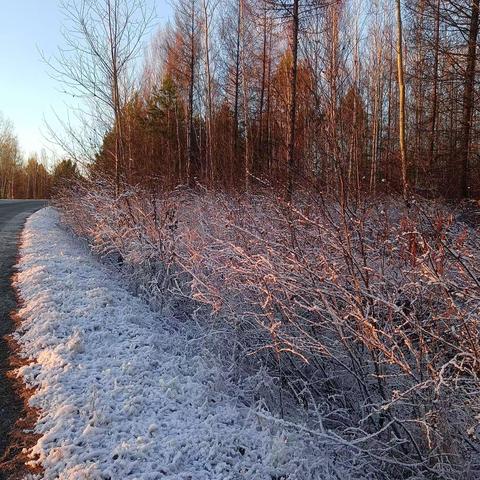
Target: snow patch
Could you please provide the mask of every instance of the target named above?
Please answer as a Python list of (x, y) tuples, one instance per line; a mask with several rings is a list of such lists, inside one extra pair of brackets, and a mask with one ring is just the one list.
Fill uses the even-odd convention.
[(100, 264), (59, 226), (57, 211), (50, 208), (37, 212), (28, 220), (23, 234), (16, 285), (25, 303), (20, 312), (23, 322), (15, 335), (30, 363), (17, 371), (28, 384), (37, 388), (30, 402), (41, 411), (36, 427), (40, 437), (30, 454), (32, 463), (43, 465), (45, 479), (173, 479), (177, 480), (286, 479), (330, 478), (327, 472), (339, 472), (328, 459), (315, 456), (307, 438), (259, 415), (222, 391), (217, 379), (224, 374), (188, 345), (186, 328), (172, 329), (169, 320), (152, 313), (144, 302), (127, 291), (110, 270)]

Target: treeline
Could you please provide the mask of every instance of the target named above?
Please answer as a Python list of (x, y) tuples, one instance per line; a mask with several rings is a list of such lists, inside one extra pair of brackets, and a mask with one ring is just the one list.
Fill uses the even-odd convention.
[(116, 176), (118, 182), (163, 184), (168, 187), (199, 183), (209, 187), (243, 190), (263, 185), (280, 186), (291, 193), (293, 185), (351, 194), (408, 189), (428, 196), (468, 197), (480, 195), (479, 162), (478, 42), (479, 14), (478, 0), (339, 1), (215, 0), (175, 0), (173, 22), (160, 31), (150, 47), (139, 86), (111, 96), (111, 86), (116, 75), (121, 79), (122, 71), (112, 72), (106, 95), (114, 113), (113, 127), (106, 136), (92, 169)]
[(13, 125), (7, 120), (0, 116), (0, 199), (42, 199), (49, 198), (54, 189), (68, 180), (79, 177), (79, 173), (75, 164), (70, 160), (64, 160), (58, 163), (53, 169), (49, 169), (47, 159), (44, 153), (40, 156), (34, 154), (25, 159), (22, 154), (16, 137), (13, 130)]

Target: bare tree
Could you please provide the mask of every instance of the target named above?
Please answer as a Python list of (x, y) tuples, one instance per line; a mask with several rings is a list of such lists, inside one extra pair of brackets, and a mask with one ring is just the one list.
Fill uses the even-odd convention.
[(190, 186), (194, 186), (201, 170), (201, 165), (198, 150), (197, 132), (195, 128), (195, 93), (198, 88), (198, 65), (200, 57), (201, 44), (199, 23), (201, 19), (199, 0), (176, 0), (175, 5), (175, 39), (170, 48), (172, 58), (170, 68), (177, 72), (178, 82), (182, 85), (186, 99), (185, 106), (187, 122), (186, 142), (187, 146), (187, 181)]
[(463, 100), (463, 131), (461, 145), (461, 194), (465, 197), (469, 197), (469, 166), (472, 118), (474, 107), (476, 65), (477, 59), (476, 50), (477, 52), (477, 41), (479, 30), (479, 0), (472, 0), (470, 10), (470, 20), (468, 36), (468, 44), (466, 60), (465, 81)]
[(298, 46), (299, 24), (299, 0), (293, 0), (291, 19), (291, 36), (290, 40), (291, 56), (290, 90), (289, 119), (288, 150), (288, 183), (287, 196), (290, 201), (293, 192), (295, 161), (296, 127), (297, 103), (297, 83), (298, 61)]
[(61, 47), (55, 58), (47, 60), (52, 69), (53, 76), (60, 80), (72, 97), (79, 97), (93, 104), (93, 111), (99, 116), (98, 120), (112, 126), (115, 132), (115, 146), (111, 154), (114, 164), (115, 186), (118, 195), (121, 183), (129, 171), (122, 114), (131, 91), (134, 62), (141, 50), (143, 38), (149, 26), (152, 17), (143, 0), (64, 0), (62, 7), (66, 17), (66, 28), (64, 35), (65, 46)]
[(214, 141), (213, 128), (213, 97), (212, 86), (213, 80), (212, 76), (211, 43), (211, 25), (216, 4), (210, 0), (202, 0), (203, 18), (204, 48), (205, 56), (204, 60), (205, 64), (206, 100), (206, 108), (207, 112), (206, 119), (206, 163), (207, 175), (211, 183), (214, 181), (213, 154), (213, 145)]
[(403, 194), (406, 198), (408, 191), (407, 166), (406, 139), (406, 118), (405, 95), (404, 61), (403, 48), (403, 32), (401, 6), (401, 0), (396, 0), (397, 30), (397, 69), (399, 93), (399, 139), (402, 181)]
[(10, 120), (4, 118), (0, 112), (0, 198), (14, 198), (15, 185), (15, 174), (20, 162), (19, 149), (18, 142), (13, 130), (13, 125)]

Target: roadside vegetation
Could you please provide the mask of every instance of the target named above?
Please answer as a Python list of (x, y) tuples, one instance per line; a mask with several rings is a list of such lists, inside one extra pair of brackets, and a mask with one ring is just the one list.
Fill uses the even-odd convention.
[(166, 315), (200, 324), (205, 330), (205, 341), (225, 370), (237, 381), (251, 378), (260, 383), (256, 393), (271, 413), (310, 438), (312, 448), (345, 451), (356, 458), (357, 468), (376, 471), (375, 478), (459, 478), (459, 472), (478, 472), (479, 358), (479, 257), (478, 230), (469, 225), (468, 212), (425, 200), (408, 207), (386, 195), (343, 209), (336, 200), (305, 192), (291, 207), (270, 192), (236, 196), (219, 192), (180, 190), (155, 196), (141, 190), (128, 190), (116, 198), (114, 184), (83, 184), (57, 200), (65, 222), (76, 234), (88, 240), (90, 247), (129, 283), (130, 287)]
[(88, 243), (94, 253), (119, 272), (130, 288), (165, 315), (201, 326), (205, 333), (204, 342), (234, 382), (258, 382), (253, 398), (238, 393), (238, 403), (251, 406), (259, 401), (277, 421), (302, 433), (313, 450), (341, 452), (339, 459), (350, 458), (349, 469), (375, 479), (474, 479), (480, 475), (480, 334), (479, 173), (478, 47), (479, 0), (334, 1), (176, 0), (171, 23), (153, 36), (143, 58), (141, 49), (153, 17), (142, 0), (65, 1), (68, 30), (66, 44), (50, 63), (55, 75), (78, 97), (86, 99), (81, 130), (65, 124), (67, 135), (56, 140), (80, 166), (83, 177), (58, 187), (55, 202), (66, 226)]

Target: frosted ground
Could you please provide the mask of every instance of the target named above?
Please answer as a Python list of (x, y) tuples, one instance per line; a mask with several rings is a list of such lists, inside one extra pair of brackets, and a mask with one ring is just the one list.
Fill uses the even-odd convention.
[[(28, 220), (22, 239), (16, 286), (24, 302), (20, 312), (23, 322), (16, 336), (21, 345), (21, 353), (31, 361), (18, 372), (28, 384), (37, 387), (30, 403), (41, 411), (35, 428), (40, 437), (31, 454), (31, 463), (43, 465), (45, 479), (189, 479), (193, 480), (266, 479), (351, 478), (329, 455), (318, 455), (305, 432), (290, 430), (285, 423), (266, 417), (259, 408), (247, 408), (223, 388), (229, 381), (189, 330), (166, 318), (160, 318), (140, 299), (130, 294), (113, 273), (90, 255), (86, 248), (59, 226), (57, 213), (50, 208), (39, 211)], [(202, 331), (193, 333), (201, 337)]]

